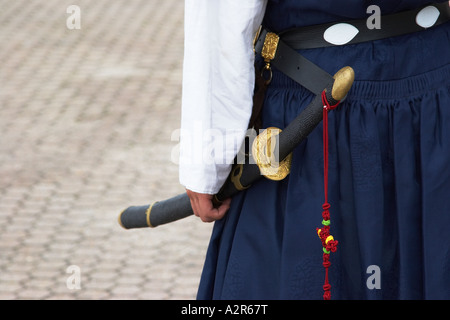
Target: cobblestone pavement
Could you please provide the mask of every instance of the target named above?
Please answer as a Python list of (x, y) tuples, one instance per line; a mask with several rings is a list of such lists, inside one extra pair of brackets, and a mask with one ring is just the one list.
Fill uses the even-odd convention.
[[(193, 217), (153, 229), (124, 230), (117, 223), (118, 213), (129, 205), (145, 204), (184, 192), (178, 181), (178, 167), (170, 160), (177, 144), (171, 134), (179, 127), (183, 45), (183, 0), (35, 0), (0, 0), (0, 223), (0, 299), (194, 299), (212, 226)], [(77, 20), (67, 8), (74, 4), (80, 8), (81, 29), (69, 29)], [(79, 270), (79, 290), (76, 279)]]

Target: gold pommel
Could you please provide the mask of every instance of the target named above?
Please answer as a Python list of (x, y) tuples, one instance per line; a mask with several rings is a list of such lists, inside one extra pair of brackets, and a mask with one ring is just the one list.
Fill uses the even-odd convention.
[(347, 94), (352, 86), (355, 78), (355, 74), (353, 69), (348, 66), (341, 69), (335, 74), (333, 78), (335, 79), (332, 89), (332, 97), (337, 101), (344, 99)]

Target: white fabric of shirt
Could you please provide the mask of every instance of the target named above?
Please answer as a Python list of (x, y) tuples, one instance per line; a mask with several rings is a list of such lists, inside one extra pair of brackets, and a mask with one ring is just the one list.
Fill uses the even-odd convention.
[(267, 0), (185, 0), (185, 33), (182, 102), (182, 114), (180, 136), (179, 178), (181, 184), (193, 192), (212, 194), (217, 193), (229, 174), (232, 162), (243, 141), (251, 114), (254, 83), (254, 63), (253, 38), (263, 18)]

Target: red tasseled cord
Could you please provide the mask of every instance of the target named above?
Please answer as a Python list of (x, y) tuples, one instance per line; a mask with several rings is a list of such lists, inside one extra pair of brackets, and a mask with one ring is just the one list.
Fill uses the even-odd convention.
[(324, 193), (325, 201), (322, 206), (323, 210), (322, 215), (323, 220), (322, 222), (323, 226), (322, 229), (316, 229), (321, 240), (323, 247), (323, 265), (325, 269), (325, 281), (323, 287), (324, 292), (323, 299), (326, 300), (331, 300), (331, 286), (328, 279), (328, 271), (331, 264), (329, 260), (331, 252), (335, 252), (337, 249), (338, 241), (334, 240), (330, 233), (330, 214), (329, 210), (331, 206), (328, 202), (328, 166), (329, 162), (328, 155), (328, 112), (338, 106), (339, 102), (335, 105), (331, 106), (327, 101), (325, 91), (322, 91), (322, 101), (324, 106), (323, 111), (323, 145), (324, 167)]

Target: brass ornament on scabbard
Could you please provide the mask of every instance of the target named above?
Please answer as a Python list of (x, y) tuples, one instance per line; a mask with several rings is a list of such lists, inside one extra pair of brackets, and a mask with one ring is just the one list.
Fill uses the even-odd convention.
[(292, 152), (284, 159), (281, 162), (277, 161), (276, 153), (278, 140), (276, 136), (283, 130), (275, 127), (269, 127), (256, 137), (252, 146), (252, 154), (255, 161), (260, 170), (262, 175), (271, 180), (279, 181), (284, 179), (289, 174), (292, 160)]
[(150, 205), (146, 211), (146, 220), (148, 227), (153, 228), (153, 224), (152, 226), (150, 218), (152, 208), (153, 206), (156, 202)]
[(266, 34), (261, 54), (266, 64), (262, 72), (268, 71), (269, 73), (265, 83), (267, 85), (271, 82), (272, 78), (272, 71), (270, 65), (270, 61), (274, 59), (275, 57), (279, 41), (279, 36), (274, 33), (270, 32)]
[(268, 63), (275, 58), (276, 53), (279, 40), (279, 36), (274, 33), (270, 32), (266, 35), (265, 39), (261, 54), (264, 59), (265, 62)]
[(246, 189), (250, 187), (251, 186), (243, 186), (240, 180), (243, 172), (243, 164), (238, 164), (234, 166), (231, 173), (231, 181), (237, 190), (241, 191)]

